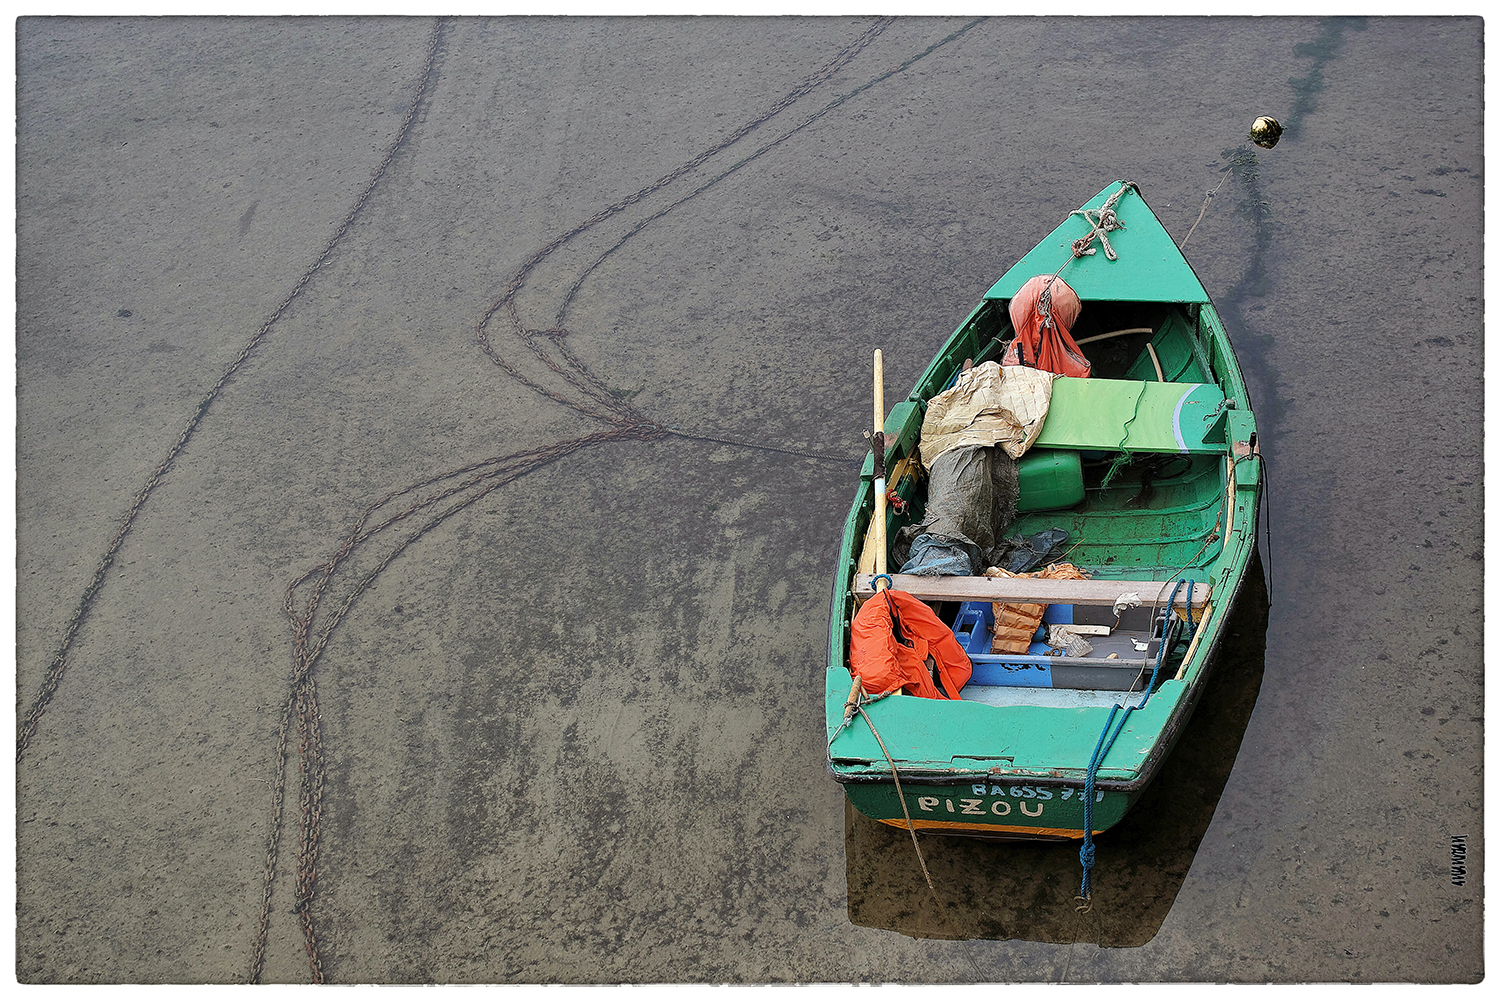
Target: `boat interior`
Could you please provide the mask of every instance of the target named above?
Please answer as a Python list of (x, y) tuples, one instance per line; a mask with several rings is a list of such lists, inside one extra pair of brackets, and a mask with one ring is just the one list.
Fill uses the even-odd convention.
[[(1018, 462), (1018, 516), (1002, 533), (1027, 537), (1059, 527), (1068, 533), (1062, 554), (1049, 553), (1049, 560), (1073, 564), (1093, 580), (1207, 582), (1222, 547), (1232, 464), (1226, 461), (1225, 413), (1236, 405), (1225, 397), (1214, 375), (1232, 368), (1217, 352), (1225, 341), (1207, 329), (1218, 320), (1195, 305), (1124, 302), (1087, 302), (1070, 333), (1092, 366), (1090, 379), (1057, 379), (1047, 420), (1034, 447)], [(994, 603), (986, 600), (930, 600), (970, 654), (975, 671), (961, 697), (996, 705), (1021, 704), (1082, 707), (1112, 704), (1130, 691), (1142, 691), (1154, 670), (1159, 682), (1173, 676), (1187, 646), (1186, 618), (1202, 616), (1203, 602), (1178, 601), (1172, 614), (1158, 597), (1158, 604), (1116, 612), (1116, 606), (1052, 601), (1025, 654), (990, 652)], [(898, 465), (919, 439), (922, 405), (954, 382), (966, 363), (999, 360), (1013, 335), (1004, 300), (983, 302), (910, 396), (915, 412), (894, 440), (888, 435), (887, 465), (894, 491), (907, 503), (889, 530), (922, 521), (927, 487), (917, 462)], [(1051, 626), (1067, 624), (1084, 634), (1085, 648), (1068, 654), (1046, 642)]]

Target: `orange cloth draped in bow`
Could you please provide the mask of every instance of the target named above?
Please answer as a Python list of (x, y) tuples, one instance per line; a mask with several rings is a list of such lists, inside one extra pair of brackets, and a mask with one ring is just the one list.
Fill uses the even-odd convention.
[[(1089, 377), (1091, 366), (1071, 337), (1069, 329), (1081, 311), (1081, 303), (1073, 289), (1060, 278), (1049, 275), (1038, 275), (1028, 280), (1010, 302), (1009, 313), (1017, 335), (1007, 351), (1001, 365), (1024, 365), (1072, 377)], [(1042, 293), (1051, 283), (1051, 325), (1044, 324), (1045, 314), (1042, 305)]]

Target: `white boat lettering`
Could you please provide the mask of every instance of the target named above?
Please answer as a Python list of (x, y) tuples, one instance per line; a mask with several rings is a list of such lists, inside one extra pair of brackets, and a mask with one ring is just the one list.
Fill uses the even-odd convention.
[[(1054, 799), (1054, 789), (1038, 786), (1010, 786), (1009, 796), (1019, 798), (1033, 798), (1048, 800)], [(1006, 796), (1007, 792), (1005, 786), (980, 784), (974, 784), (970, 786), (974, 796)], [(1078, 794), (1081, 798), (1081, 791), (1065, 787), (1060, 790), (1061, 799), (1067, 800)]]
[[(916, 804), (922, 812), (931, 812), (937, 810), (940, 803), (947, 812), (965, 815), (980, 816), (985, 815), (985, 800), (980, 798), (957, 798), (958, 809), (953, 798), (930, 796), (916, 797)], [(1022, 813), (1034, 817), (1041, 815), (1043, 807), (1040, 802), (1054, 799), (1053, 790), (1045, 787), (1025, 786), (1012, 786), (1009, 790), (1010, 797), (1038, 800), (1033, 811), (1024, 800), (1020, 804)], [(998, 794), (998, 798), (990, 804), (989, 812), (996, 816), (1010, 815), (1011, 807), (1005, 799), (1006, 790), (1000, 786), (990, 786), (991, 794)], [(1076, 797), (1081, 800), (1083, 796), (1082, 790), (1065, 787), (1060, 790), (1060, 798), (1065, 801)], [(972, 785), (975, 795), (982, 795), (986, 785)], [(1102, 801), (1104, 794), (1102, 790), (1096, 790), (1096, 802)]]

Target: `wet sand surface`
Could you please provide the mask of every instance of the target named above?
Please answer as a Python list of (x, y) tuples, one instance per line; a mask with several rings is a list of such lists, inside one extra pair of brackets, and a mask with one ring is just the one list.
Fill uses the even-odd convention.
[[(464, 982), (1476, 981), (1482, 977), (1482, 23), (1477, 19), (451, 19), (24, 19), (17, 24), (17, 976), (21, 982)], [(1250, 382), (1269, 473), (1269, 599), (1252, 592), (1180, 760), (1117, 835), (1100, 837), (1093, 915), (1075, 914), (1076, 850), (924, 840), (940, 899), (928, 894), (906, 835), (851, 816), (825, 767), (822, 697), (829, 582), (868, 414), (870, 351), (884, 349), (888, 400), (898, 399), (995, 278), (1084, 201), (1115, 179), (1136, 180), (1220, 306)], [(1244, 130), (1261, 113), (1289, 126), (1274, 151), (1249, 147)], [(1453, 837), (1467, 838), (1464, 878), (1452, 869)]]

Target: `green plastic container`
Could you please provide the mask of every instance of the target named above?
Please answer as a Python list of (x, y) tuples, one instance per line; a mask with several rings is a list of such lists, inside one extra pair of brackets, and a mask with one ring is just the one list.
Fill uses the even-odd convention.
[(1017, 464), (1019, 487), (1018, 512), (1032, 512), (1072, 507), (1082, 502), (1085, 496), (1080, 452), (1076, 450), (1034, 449), (1027, 452)]

